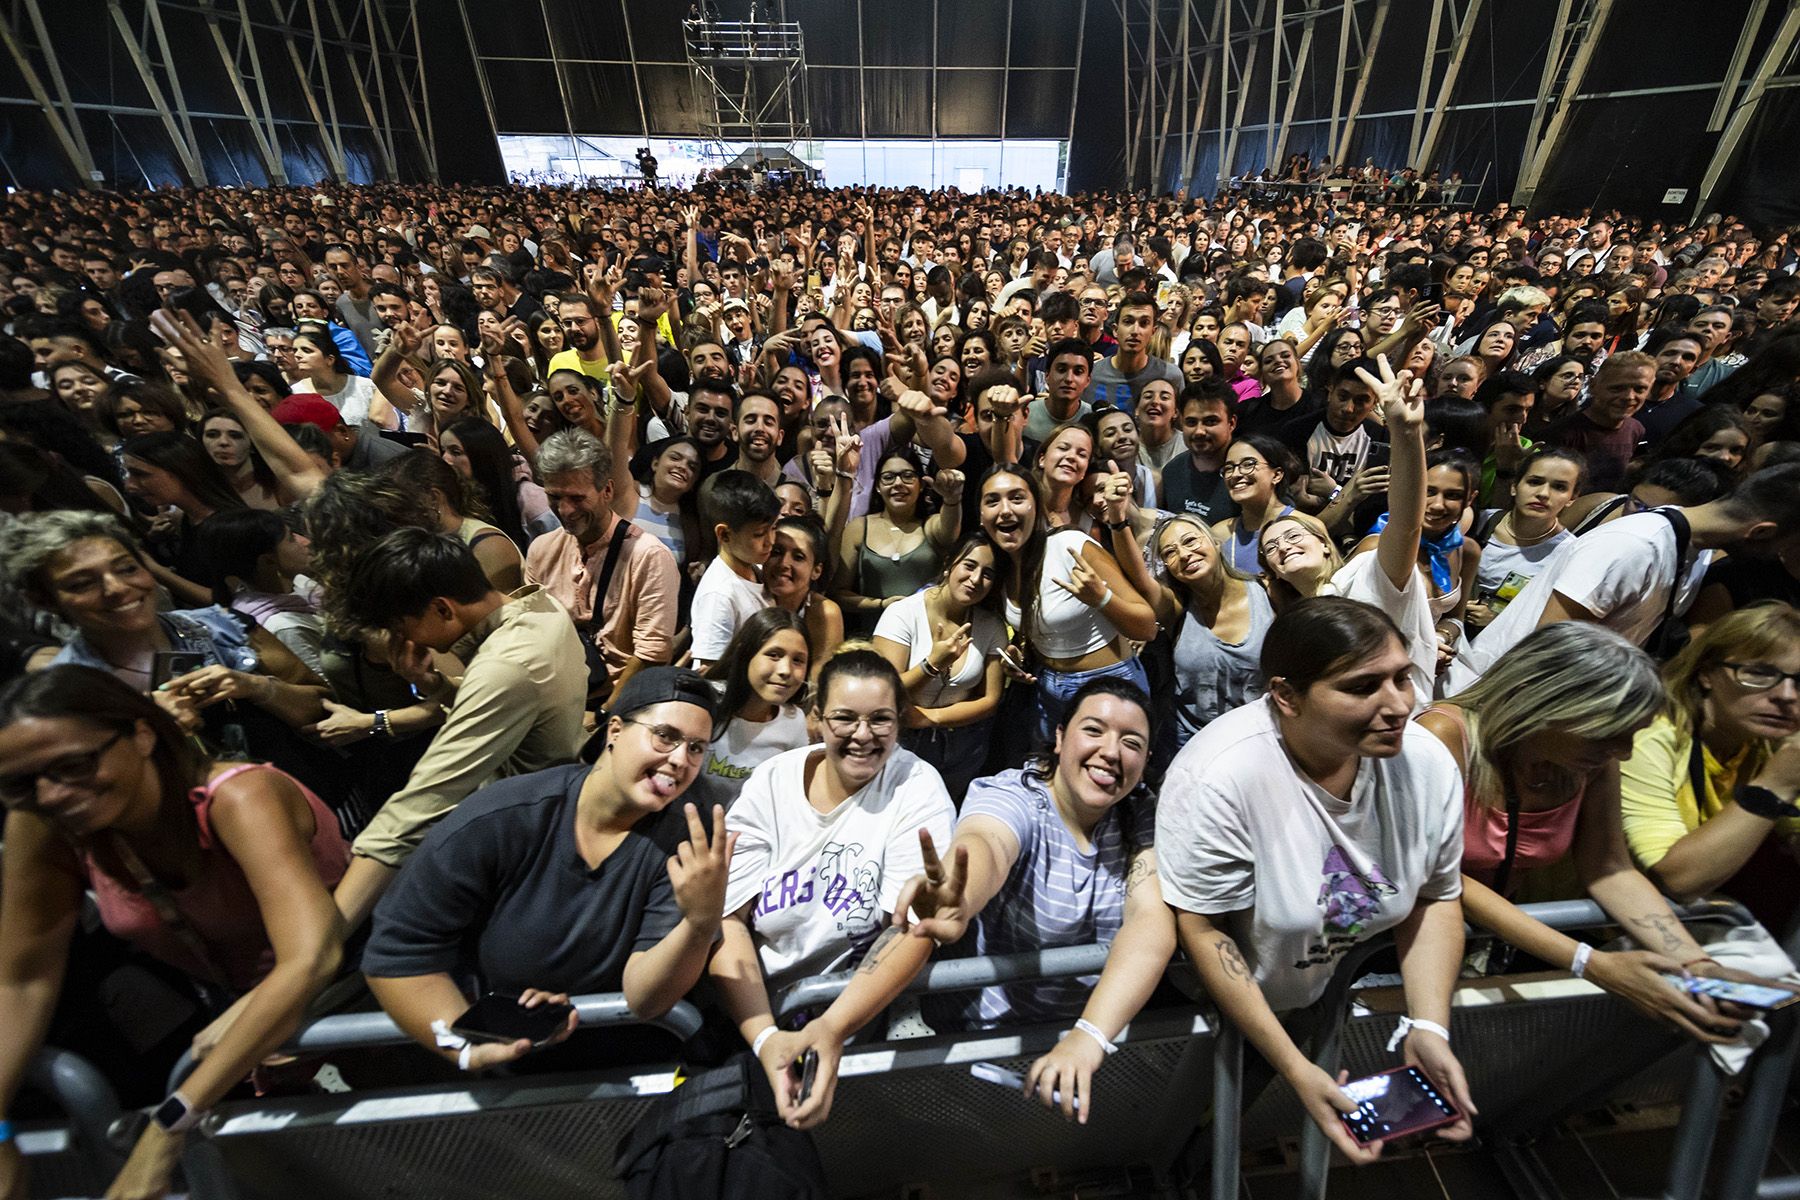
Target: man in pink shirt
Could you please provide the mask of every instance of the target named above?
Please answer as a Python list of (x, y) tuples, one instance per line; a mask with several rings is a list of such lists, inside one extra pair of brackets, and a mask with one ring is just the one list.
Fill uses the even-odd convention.
[(613, 508), (613, 461), (610, 449), (586, 430), (572, 429), (549, 436), (540, 448), (538, 467), (548, 499), (563, 528), (537, 536), (526, 554), (525, 575), (569, 609), (588, 652), (590, 698), (599, 703), (643, 667), (669, 663), (677, 621), (679, 570), (673, 554), (657, 537), (617, 516)]

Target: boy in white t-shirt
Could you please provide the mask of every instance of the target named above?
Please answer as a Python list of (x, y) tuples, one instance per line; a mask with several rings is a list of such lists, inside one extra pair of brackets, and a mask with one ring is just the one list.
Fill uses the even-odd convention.
[(701, 488), (700, 502), (703, 518), (712, 526), (718, 543), (718, 555), (708, 566), (697, 587), (691, 608), (691, 655), (695, 669), (703, 671), (722, 656), (739, 626), (767, 604), (759, 573), (772, 548), (774, 524), (780, 509), (772, 489), (747, 471), (726, 470), (709, 477)]

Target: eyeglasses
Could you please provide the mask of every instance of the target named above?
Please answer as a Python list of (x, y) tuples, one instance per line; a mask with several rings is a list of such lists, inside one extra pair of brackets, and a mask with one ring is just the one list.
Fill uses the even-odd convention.
[(1371, 315), (1380, 316), (1388, 316), (1399, 315), (1402, 311), (1400, 307), (1396, 306), (1387, 306), (1383, 305), (1374, 307), (1369, 310)]
[(878, 477), (879, 484), (890, 485), (896, 483), (909, 483), (916, 482), (919, 478), (918, 472), (909, 470), (881, 472)]
[(1785, 681), (1792, 681), (1800, 688), (1800, 673), (1783, 672), (1768, 663), (1741, 663), (1725, 661), (1720, 664), (1729, 671), (1738, 685), (1749, 690), (1758, 691), (1772, 690)]
[(680, 731), (665, 725), (652, 725), (632, 719), (623, 719), (624, 724), (637, 725), (648, 732), (653, 748), (659, 753), (672, 753), (680, 746), (685, 746), (690, 756), (701, 759), (710, 751), (710, 741), (702, 738), (687, 738)]
[(1312, 535), (1303, 531), (1296, 531), (1278, 538), (1262, 538), (1261, 545), (1266, 550), (1272, 550), (1283, 549), (1300, 545)]
[(91, 783), (98, 773), (101, 758), (129, 732), (121, 729), (94, 749), (58, 760), (38, 770), (15, 775), (0, 776), (0, 804), (12, 807), (29, 803), (34, 798), (39, 780), (48, 780), (59, 785), (76, 786)]
[(823, 721), (835, 736), (846, 739), (855, 736), (860, 726), (866, 725), (872, 737), (884, 738), (893, 734), (897, 725), (897, 716), (889, 711), (866, 716), (847, 712), (835, 712), (824, 715)]
[(1254, 475), (1259, 468), (1265, 465), (1260, 459), (1245, 459), (1235, 462), (1228, 462), (1222, 465), (1220, 469), (1221, 476), (1246, 475)]

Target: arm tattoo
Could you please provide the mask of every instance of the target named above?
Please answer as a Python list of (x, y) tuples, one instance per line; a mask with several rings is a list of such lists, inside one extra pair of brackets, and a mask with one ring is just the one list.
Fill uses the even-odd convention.
[(1216, 949), (1221, 965), (1228, 977), (1244, 981), (1250, 981), (1252, 977), (1251, 972), (1235, 941), (1228, 937), (1221, 937), (1216, 944)]
[(880, 965), (882, 961), (901, 936), (901, 930), (896, 926), (891, 925), (876, 938), (856, 970), (860, 974), (872, 974)]
[(1132, 860), (1125, 881), (1125, 890), (1128, 894), (1136, 890), (1140, 884), (1155, 877), (1156, 871), (1147, 854), (1140, 854)]
[[(1677, 952), (1684, 948), (1680, 924), (1669, 912), (1652, 912), (1640, 916), (1637, 921), (1646, 933), (1653, 931), (1661, 942), (1660, 949), (1665, 953)], [(1649, 939), (1645, 937), (1640, 939), (1648, 943)]]

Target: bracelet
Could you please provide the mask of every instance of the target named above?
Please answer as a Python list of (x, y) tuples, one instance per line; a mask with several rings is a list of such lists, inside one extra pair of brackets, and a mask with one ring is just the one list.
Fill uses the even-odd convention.
[(1104, 585), (1106, 588), (1105, 593), (1095, 608), (1103, 610), (1112, 602), (1115, 594), (1109, 585)]
[(392, 732), (388, 710), (376, 710), (373, 714), (372, 734), (391, 738)]
[(1592, 946), (1584, 942), (1578, 942), (1576, 948), (1570, 968), (1570, 974), (1575, 978), (1579, 979), (1583, 978), (1594, 951)]
[(942, 670), (934, 665), (928, 655), (925, 659), (921, 660), (920, 667), (923, 672), (928, 676), (932, 678), (942, 678), (943, 674)]
[(431, 1022), (430, 1026), (436, 1043), (439, 1048), (458, 1050), (457, 1063), (459, 1070), (466, 1071), (470, 1069), (470, 1059), (474, 1046), (465, 1038), (451, 1030), (447, 1021), (440, 1019)]
[(1100, 1045), (1107, 1057), (1116, 1053), (1119, 1048), (1109, 1040), (1097, 1026), (1084, 1018), (1076, 1020), (1071, 1032), (1078, 1031), (1087, 1035)]
[(1104, 522), (1105, 526), (1108, 530), (1115, 531), (1123, 530), (1131, 527), (1132, 523), (1130, 519), (1126, 518), (1116, 523), (1112, 522)]
[(1402, 1016), (1387, 1045), (1387, 1051), (1391, 1053), (1397, 1051), (1411, 1030), (1418, 1029), (1438, 1035), (1448, 1043), (1450, 1039), (1449, 1030), (1442, 1025), (1429, 1020), (1412, 1018), (1408, 1016)]
[(779, 1031), (776, 1025), (772, 1024), (760, 1032), (752, 1042), (751, 1046), (753, 1057), (760, 1059), (760, 1054), (766, 1043)]
[(835, 476), (840, 479), (852, 480), (856, 477), (854, 473), (845, 471), (840, 469), (834, 469)]

